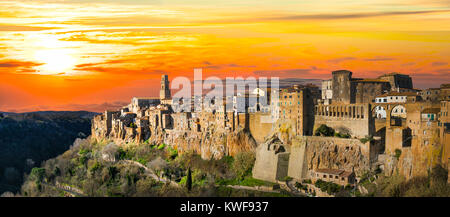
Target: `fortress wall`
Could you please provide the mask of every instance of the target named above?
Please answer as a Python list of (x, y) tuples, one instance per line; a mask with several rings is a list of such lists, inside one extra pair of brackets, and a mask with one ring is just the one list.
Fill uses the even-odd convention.
[(278, 160), (278, 164), (276, 165), (277, 169), (276, 177), (274, 177), (278, 180), (285, 178), (287, 176), (288, 176), (289, 161), (290, 157), (290, 153), (286, 152), (285, 153), (281, 153), (277, 154)]
[(269, 144), (264, 143), (258, 146), (256, 150), (256, 160), (253, 172), (253, 177), (259, 179), (271, 181), (285, 177), (284, 173), (295, 179), (303, 179), (310, 178), (310, 171), (326, 168), (335, 169), (340, 169), (348, 171), (354, 171), (358, 176), (371, 168), (371, 143), (362, 144), (359, 139), (347, 139), (331, 137), (303, 136), (299, 136), (292, 140), (292, 145), (287, 148), (287, 152), (275, 154), (274, 150), (268, 150)]
[[(256, 159), (254, 167), (252, 173), (254, 178), (258, 179), (272, 182), (276, 182), (277, 178), (282, 178), (284, 172), (287, 176), (287, 171), (288, 165), (285, 163), (289, 161), (289, 153), (281, 153), (275, 154), (275, 150), (269, 150), (269, 144), (260, 144), (256, 149)], [(286, 161), (281, 163), (285, 168), (281, 168), (281, 170), (279, 173), (279, 161)], [(279, 155), (283, 155), (283, 157), (279, 157)]]
[(402, 149), (403, 139), (403, 127), (394, 126), (390, 126), (386, 131), (385, 153), (390, 155), (394, 155), (395, 154), (395, 150), (397, 149), (401, 150)]
[(349, 134), (353, 136), (361, 138), (365, 137), (370, 134), (369, 120), (367, 119), (355, 119), (335, 117), (315, 116), (314, 131), (323, 124), (324, 124), (334, 129), (338, 132), (343, 132), (348, 131)]
[(348, 133), (353, 136), (362, 138), (367, 136), (372, 135), (375, 129), (370, 124), (373, 119), (370, 115), (370, 104), (357, 104), (345, 105), (338, 104), (334, 105), (317, 105), (315, 108), (315, 113), (314, 132), (320, 125), (324, 124), (334, 129), (338, 132), (344, 133)]
[(301, 141), (302, 140), (294, 140), (292, 145), (291, 148), (291, 154), (289, 160), (289, 165), (288, 176), (298, 179), (302, 179), (307, 177), (308, 171), (307, 163), (306, 158), (306, 143)]
[(265, 138), (272, 132), (273, 124), (271, 123), (264, 123), (267, 122), (270, 118), (270, 113), (250, 113), (249, 116), (249, 128), (250, 132), (257, 143), (261, 143), (264, 142)]

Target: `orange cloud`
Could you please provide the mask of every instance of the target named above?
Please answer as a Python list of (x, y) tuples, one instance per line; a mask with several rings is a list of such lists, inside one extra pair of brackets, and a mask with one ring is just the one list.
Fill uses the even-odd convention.
[(180, 4), (141, 4), (131, 1), (116, 0), (99, 2), (59, 1), (10, 1), (1, 3), (4, 7), (0, 8), (0, 86), (1, 110), (19, 108), (24, 110), (37, 109), (94, 109), (105, 108), (117, 102), (128, 102), (132, 96), (157, 95), (160, 75), (164, 73), (173, 78), (177, 76), (193, 77), (193, 68), (202, 67), (204, 76), (216, 76), (223, 78), (229, 76), (271, 76), (328, 79), (332, 70), (345, 69), (353, 71), (356, 77), (374, 77), (393, 71), (411, 75), (416, 86), (421, 88), (438, 86), (442, 83), (450, 83), (448, 60), (450, 56), (449, 7), (439, 2), (403, 0), (394, 4), (384, 0), (379, 3), (360, 1), (358, 5), (310, 2), (261, 2), (258, 8), (246, 1), (235, 4), (231, 1), (209, 3), (193, 1)]

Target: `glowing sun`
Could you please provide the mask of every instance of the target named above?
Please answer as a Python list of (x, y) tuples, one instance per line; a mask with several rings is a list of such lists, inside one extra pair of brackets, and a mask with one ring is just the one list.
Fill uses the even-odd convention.
[(77, 59), (74, 54), (75, 50), (69, 47), (63, 42), (55, 38), (51, 37), (47, 37), (39, 39), (39, 45), (41, 49), (36, 50), (34, 53), (34, 57), (36, 61), (43, 64), (35, 68), (38, 74), (47, 74), (51, 75), (66, 74), (70, 74), (73, 69), (77, 63)]

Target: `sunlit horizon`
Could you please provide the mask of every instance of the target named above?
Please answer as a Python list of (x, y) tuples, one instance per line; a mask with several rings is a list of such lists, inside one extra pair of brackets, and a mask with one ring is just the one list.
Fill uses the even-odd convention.
[(120, 106), (134, 96), (157, 96), (160, 74), (168, 74), (170, 79), (180, 75), (192, 78), (194, 68), (203, 68), (203, 76), (217, 76), (221, 78), (234, 75), (259, 77), (275, 75), (281, 78), (330, 79), (332, 71), (343, 69), (352, 71), (355, 77), (374, 78), (386, 73), (396, 72), (411, 75), (415, 88), (439, 87), (441, 83), (450, 83), (450, 6), (447, 0), (400, 0), (395, 3), (386, 0), (340, 1), (283, 1), (253, 0), (217, 2), (198, 0), (185, 1), (175, 0), (109, 0), (86, 1), (82, 0), (48, 0), (34, 1), (20, 0), (15, 1), (0, 1), (0, 111), (20, 112), (44, 110), (85, 110), (100, 111), (106, 108)]

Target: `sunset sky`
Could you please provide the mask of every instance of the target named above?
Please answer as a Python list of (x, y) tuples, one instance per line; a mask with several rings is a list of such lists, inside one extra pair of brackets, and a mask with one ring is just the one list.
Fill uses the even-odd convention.
[(442, 83), (450, 83), (450, 0), (305, 0), (229, 0), (225, 1), (197, 0), (55, 0), (0, 1), (0, 111), (71, 110), (99, 111), (128, 103), (133, 96), (157, 96), (159, 89), (159, 80), (162, 73), (168, 74), (170, 79), (179, 76), (193, 77), (193, 68), (202, 67), (204, 76), (278, 76), (282, 78), (304, 78), (329, 79), (333, 70), (346, 69), (352, 71), (355, 77), (376, 77), (384, 73), (397, 72), (411, 75), (416, 88), (438, 87)]

